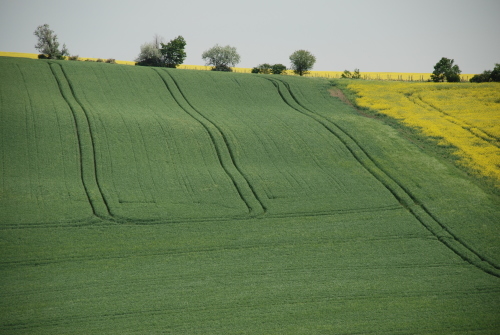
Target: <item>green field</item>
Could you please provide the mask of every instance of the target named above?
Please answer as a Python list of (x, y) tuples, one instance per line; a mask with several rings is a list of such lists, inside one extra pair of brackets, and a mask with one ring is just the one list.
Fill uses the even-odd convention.
[(330, 83), (325, 79), (137, 67), (96, 63), (0, 58), (0, 333), (10, 334), (363, 334), (499, 334), (500, 326), (500, 199), (446, 160), (424, 150), (381, 121), (361, 115), (356, 109), (329, 95)]

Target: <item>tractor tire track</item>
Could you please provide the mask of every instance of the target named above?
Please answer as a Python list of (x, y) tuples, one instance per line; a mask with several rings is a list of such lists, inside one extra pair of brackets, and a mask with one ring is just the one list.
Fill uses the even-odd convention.
[(406, 97), (414, 104), (419, 105), (417, 100), (421, 102), (421, 107), (428, 108), (433, 110), (445, 116), (444, 119), (458, 126), (464, 130), (468, 132), (475, 137), (487, 142), (493, 145), (498, 148), (500, 148), (500, 138), (483, 130), (478, 129), (477, 127), (446, 112), (430, 103), (426, 101), (420, 96), (415, 97), (412, 95)]
[(89, 118), (86, 111), (76, 97), (74, 90), (62, 66), (56, 63), (49, 63), (50, 69), (55, 78), (62, 96), (71, 110), (75, 126), (78, 145), (78, 150), (80, 165), (80, 175), (83, 186), (94, 215), (99, 218), (105, 220), (113, 220), (113, 216), (111, 212), (107, 201), (99, 184), (96, 159), (96, 151), (94, 141), (94, 135), (90, 126)]
[[(278, 79), (271, 79), (265, 78), (274, 84), (277, 89), (279, 94), (285, 103), (295, 110), (313, 119), (324, 127), (342, 142), (357, 161), (387, 189), (398, 201), (403, 206), (432, 234), (442, 243), (465, 261), (475, 266), (485, 272), (496, 277), (500, 277), (500, 267), (492, 260), (482, 255), (476, 250), (453, 232), (444, 224), (437, 219), (424, 204), (423, 204), (405, 187), (380, 166), (362, 147), (351, 135), (335, 123), (321, 116), (300, 103), (293, 93), (288, 83), (282, 81)], [(285, 92), (291, 97), (292, 101), (282, 92), (282, 87), (285, 87)]]
[[(245, 204), (250, 214), (257, 215), (266, 213), (267, 209), (248, 179), (236, 163), (235, 158), (227, 138), (218, 126), (198, 111), (188, 100), (180, 88), (178, 83), (168, 71), (162, 71), (162, 73), (157, 69), (153, 69), (158, 75), (164, 83), (166, 88), (181, 109), (203, 126), (210, 138), (214, 146), (220, 165), (231, 180), (240, 197)], [(182, 98), (181, 102), (173, 91), (177, 91)], [(167, 83), (170, 79), (173, 83)], [(169, 77), (166, 79), (162, 74)]]

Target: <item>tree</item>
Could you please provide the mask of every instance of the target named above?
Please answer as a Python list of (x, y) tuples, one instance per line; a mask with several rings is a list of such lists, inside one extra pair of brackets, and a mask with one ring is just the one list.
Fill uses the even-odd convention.
[(354, 71), (354, 73), (349, 72), (351, 71), (346, 70), (341, 74), (341, 78), (354, 79), (361, 79), (361, 75), (359, 69), (356, 68)]
[(493, 72), (489, 70), (485, 70), (482, 74), (477, 74), (472, 77), (469, 81), (474, 83), (489, 82), (491, 78), (491, 73)]
[(232, 47), (228, 45), (223, 47), (217, 44), (210, 49), (206, 50), (202, 55), (202, 59), (205, 61), (207, 66), (213, 66), (212, 71), (232, 71), (230, 67), (233, 67), (240, 62), (240, 56), (237, 52), (235, 47)]
[(156, 34), (151, 42), (141, 45), (141, 50), (139, 55), (136, 59), (137, 65), (147, 66), (166, 67), (176, 68), (179, 65), (183, 63), (187, 53), (184, 50), (186, 43), (183, 37), (179, 36), (171, 41), (167, 44), (163, 44), (164, 38)]
[(162, 61), (164, 62), (165, 66), (171, 68), (175, 68), (179, 65), (183, 63), (186, 57), (186, 53), (184, 50), (186, 43), (182, 36), (178, 36), (178, 37), (172, 40), (167, 44), (161, 43), (161, 47), (160, 51), (163, 57)]
[(35, 47), (41, 54), (38, 58), (59, 59), (63, 59), (67, 56), (69, 56), (69, 51), (64, 43), (61, 50), (59, 50), (59, 43), (57, 40), (57, 36), (54, 31), (50, 29), (48, 24), (44, 24), (37, 27), (34, 34), (38, 38), (38, 42)]
[(473, 76), (470, 80), (470, 82), (480, 83), (483, 82), (487, 82), (491, 81), (500, 82), (500, 63), (496, 63), (494, 69), (492, 70), (486, 70), (481, 74), (477, 74)]
[(293, 53), (290, 57), (291, 65), (292, 63), (291, 69), (297, 74), (301, 76), (307, 73), (310, 69), (312, 69), (314, 64), (316, 60), (315, 56), (308, 51), (304, 50), (298, 50)]
[(343, 70), (345, 71), (341, 74), (341, 78), (345, 78), (348, 79), (352, 77), (352, 73), (350, 71), (346, 70)]
[(268, 74), (281, 74), (285, 72), (286, 71), (286, 67), (282, 64), (277, 64), (271, 65), (267, 63), (264, 63), (264, 64), (257, 65), (259, 66), (253, 68), (251, 72), (253, 73)]
[(500, 82), (500, 63), (496, 63), (494, 68), (491, 72), (491, 77), (490, 75), (491, 80), (496, 82)]
[(446, 81), (451, 82), (460, 82), (460, 75), (461, 71), (457, 65), (453, 65), (454, 61), (453, 59), (449, 59), (444, 57), (442, 57), (440, 61), (434, 66), (434, 70), (431, 76), (431, 80), (435, 82), (443, 82), (446, 78)]
[(282, 64), (273, 64), (271, 70), (272, 74), (280, 74), (285, 73), (287, 67)]
[(255, 66), (252, 70), (252, 73), (268, 74), (272, 73), (272, 67), (270, 64), (266, 63), (262, 64), (261, 64), (256, 67)]
[(161, 66), (162, 62), (161, 58), (162, 58), (161, 52), (155, 42), (151, 42), (149, 43), (145, 43), (141, 45), (140, 50), (140, 54), (136, 59), (137, 65), (148, 66)]

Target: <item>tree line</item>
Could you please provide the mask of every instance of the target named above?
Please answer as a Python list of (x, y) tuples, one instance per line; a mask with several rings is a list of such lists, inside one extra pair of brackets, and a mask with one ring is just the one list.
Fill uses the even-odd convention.
[[(186, 41), (181, 35), (165, 43), (162, 37), (155, 35), (153, 41), (145, 43), (140, 46), (140, 52), (136, 60), (136, 65), (175, 68), (182, 64), (187, 56), (185, 51)], [(48, 24), (44, 24), (37, 27), (34, 34), (38, 39), (38, 43), (34, 46), (40, 53), (38, 58), (55, 59), (62, 59), (78, 60), (78, 56), (71, 56), (65, 44), (60, 48), (57, 35), (50, 28)], [(212, 66), (212, 71), (224, 71), (228, 72), (239, 63), (241, 58), (235, 47), (229, 46), (221, 46), (217, 44), (215, 46), (203, 52), (202, 57), (207, 66)], [(290, 56), (291, 68), (295, 73), (301, 76), (305, 74), (312, 69), (316, 59), (309, 51), (303, 50), (297, 50)], [(269, 65), (268, 63), (259, 65), (252, 70), (252, 73), (267, 73), (280, 74), (285, 72), (287, 68), (281, 64)], [(114, 63), (114, 58), (105, 62)]]
[[(165, 43), (162, 37), (155, 35), (153, 41), (140, 45), (140, 52), (136, 60), (136, 65), (175, 68), (182, 64), (187, 56), (185, 51), (186, 41), (181, 35)], [(40, 53), (39, 58), (57, 59), (68, 59), (77, 60), (79, 56), (71, 56), (65, 44), (60, 48), (57, 36), (47, 23), (36, 28), (34, 35), (39, 39), (35, 47)], [(203, 52), (202, 57), (207, 66), (211, 66), (213, 71), (223, 71), (230, 72), (239, 63), (241, 58), (235, 47), (229, 46), (221, 46), (217, 44), (215, 46)], [(454, 60), (443, 57), (434, 67), (430, 81), (439, 82), (460, 82), (460, 75), (461, 71), (458, 65), (454, 64)], [(316, 57), (306, 50), (298, 50), (291, 54), (289, 58), (291, 65), (290, 69), (296, 74), (302, 76), (308, 73), (313, 67), (316, 61)], [(496, 63), (493, 70), (486, 70), (481, 74), (474, 75), (469, 81), (478, 83), (493, 81), (500, 82), (500, 63)], [(272, 74), (284, 74), (287, 69), (285, 65), (264, 63), (253, 68), (251, 73)], [(346, 69), (340, 78), (361, 79), (360, 69), (355, 69), (353, 74)], [(114, 59), (107, 59), (107, 63), (114, 63)]]

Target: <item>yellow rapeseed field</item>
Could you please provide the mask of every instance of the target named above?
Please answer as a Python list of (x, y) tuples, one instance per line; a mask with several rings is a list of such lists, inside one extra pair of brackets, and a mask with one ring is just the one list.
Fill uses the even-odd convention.
[(484, 83), (480, 84), (464, 83), (417, 83), (370, 81), (360, 81), (349, 84), (348, 88), (356, 92), (358, 96), (357, 104), (362, 107), (367, 107), (400, 120), (405, 124), (415, 128), (419, 128), (426, 135), (439, 138), (439, 143), (443, 145), (451, 145), (457, 148), (456, 154), (460, 158), (460, 162), (485, 176), (494, 178), (496, 185), (500, 187), (500, 83)]

